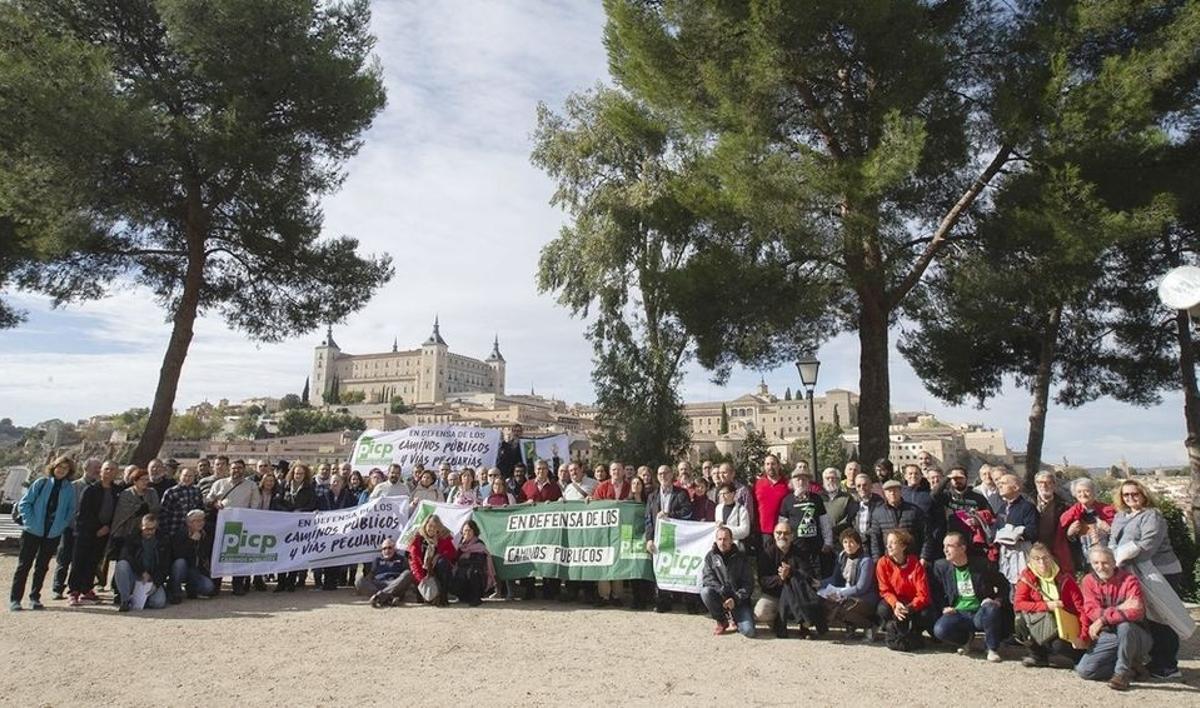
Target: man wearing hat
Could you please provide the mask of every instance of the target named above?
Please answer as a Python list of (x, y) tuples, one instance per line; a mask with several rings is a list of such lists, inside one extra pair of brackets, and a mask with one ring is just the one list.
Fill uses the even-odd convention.
[(926, 554), (926, 519), (919, 507), (903, 500), (901, 481), (890, 479), (882, 484), (884, 503), (877, 506), (871, 514), (869, 530), (872, 556), (877, 560), (885, 553), (884, 539), (887, 532), (894, 529), (903, 529), (911, 535), (913, 539), (908, 552), (913, 555), (920, 555), (922, 565), (929, 565), (934, 559)]

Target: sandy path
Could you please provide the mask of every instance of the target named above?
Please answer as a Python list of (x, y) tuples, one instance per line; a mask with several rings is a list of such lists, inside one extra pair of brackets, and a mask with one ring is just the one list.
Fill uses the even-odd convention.
[[(1124, 696), (1059, 669), (1025, 669), (1019, 665), (1020, 648), (1005, 650), (1006, 662), (995, 665), (940, 649), (905, 655), (855, 642), (711, 637), (708, 618), (675, 613), (664, 615), (538, 602), (485, 603), (482, 608), (413, 606), (375, 611), (347, 590), (327, 594), (308, 590), (284, 595), (265, 593), (191, 601), (169, 609), (119, 615), (112, 605), (75, 609), (51, 600), (45, 612), (0, 613), (0, 697), (0, 705), (178, 706), (379, 704), (460, 705), (470, 700), (482, 705), (726, 705), (873, 704), (946, 706), (956, 702), (995, 704), (991, 696), (1003, 695), (1003, 705), (1097, 705), (1101, 702), (1200, 705), (1200, 666), (1197, 637), (1184, 645), (1183, 682), (1141, 684)], [(0, 555), (0, 580), (8, 590), (16, 557), (9, 550)]]

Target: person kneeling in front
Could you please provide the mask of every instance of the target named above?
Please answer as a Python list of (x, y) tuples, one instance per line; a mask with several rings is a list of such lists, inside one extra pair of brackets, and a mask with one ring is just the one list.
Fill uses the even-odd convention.
[(943, 546), (945, 558), (935, 562), (930, 584), (934, 607), (940, 609), (941, 614), (933, 625), (933, 633), (939, 640), (957, 645), (959, 654), (967, 654), (974, 632), (983, 630), (989, 663), (1002, 661), (998, 651), (1001, 643), (1004, 624), (1002, 599), (1009, 596), (1009, 586), (1005, 578), (991, 568), (984, 558), (969, 558), (966, 538), (961, 532), (953, 531), (945, 535)]
[(171, 540), (172, 564), (169, 601), (173, 604), (177, 604), (183, 600), (186, 585), (186, 598), (212, 597), (216, 592), (215, 584), (211, 578), (210, 565), (213, 543), (212, 536), (205, 529), (205, 511), (193, 509), (186, 514), (184, 526), (177, 530)]
[(731, 617), (736, 624), (737, 631), (747, 637), (754, 637), (756, 633), (752, 608), (750, 602), (754, 582), (748, 558), (734, 544), (730, 528), (722, 526), (717, 529), (715, 542), (712, 550), (705, 556), (700, 597), (716, 624), (714, 634), (725, 634)]
[(115, 580), (121, 600), (119, 611), (127, 612), (133, 609), (135, 582), (152, 583), (143, 606), (148, 609), (161, 609), (167, 605), (167, 597), (164, 585), (170, 561), (168, 540), (158, 538), (158, 520), (156, 514), (146, 514), (141, 518), (140, 533), (131, 534), (122, 546), (121, 558), (116, 565)]
[(1089, 551), (1089, 563), (1093, 571), (1084, 577), (1082, 591), (1084, 605), (1081, 626), (1093, 643), (1077, 664), (1076, 671), (1080, 677), (1089, 680), (1109, 680), (1109, 686), (1115, 690), (1128, 690), (1132, 678), (1144, 671), (1152, 645), (1151, 635), (1141, 624), (1145, 615), (1143, 595), (1138, 578), (1128, 571), (1117, 568), (1113, 551), (1105, 546), (1092, 546)]

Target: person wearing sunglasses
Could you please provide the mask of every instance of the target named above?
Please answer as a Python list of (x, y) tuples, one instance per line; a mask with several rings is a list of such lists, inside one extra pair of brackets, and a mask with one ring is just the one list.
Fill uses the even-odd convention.
[(1154, 601), (1147, 603), (1146, 624), (1153, 641), (1148, 668), (1153, 677), (1162, 679), (1179, 678), (1178, 657), (1181, 632), (1185, 639), (1195, 627), (1179, 598), (1182, 587), (1183, 568), (1171, 545), (1166, 519), (1154, 505), (1152, 497), (1144, 485), (1136, 480), (1125, 480), (1114, 494), (1113, 504), (1117, 512), (1112, 523), (1109, 544), (1116, 554), (1118, 565), (1134, 574), (1141, 581), (1144, 593), (1151, 596)]

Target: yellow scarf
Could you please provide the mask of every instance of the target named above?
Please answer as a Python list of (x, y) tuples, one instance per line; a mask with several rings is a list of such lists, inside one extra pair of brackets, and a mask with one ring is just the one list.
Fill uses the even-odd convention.
[(1045, 601), (1056, 601), (1060, 600), (1058, 588), (1055, 580), (1059, 572), (1059, 567), (1052, 557), (1049, 561), (1049, 574), (1045, 576), (1039, 574), (1029, 565), (1030, 570), (1038, 580), (1039, 584), (1039, 589)]

